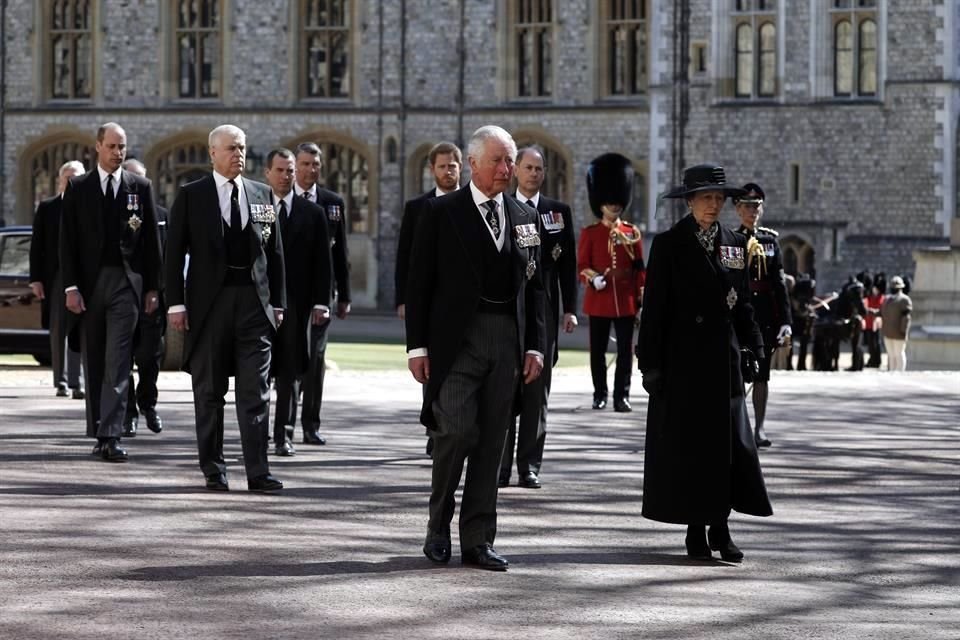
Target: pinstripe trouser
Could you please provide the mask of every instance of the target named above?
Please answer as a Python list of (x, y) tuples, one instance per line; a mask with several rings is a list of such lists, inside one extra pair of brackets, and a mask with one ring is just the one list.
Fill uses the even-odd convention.
[(433, 432), (434, 444), (429, 529), (439, 531), (450, 525), (455, 509), (455, 494), (468, 459), (460, 512), (459, 530), (462, 550), (493, 542), (496, 534), (497, 479), (507, 426), (511, 417), (517, 380), (520, 370), (519, 347), (516, 322), (513, 316), (479, 313), (466, 331), (464, 344), (432, 405), (438, 428)]

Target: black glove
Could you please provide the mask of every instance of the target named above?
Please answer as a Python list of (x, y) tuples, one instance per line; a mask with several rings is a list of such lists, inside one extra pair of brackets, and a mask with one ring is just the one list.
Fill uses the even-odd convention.
[(649, 395), (653, 396), (659, 394), (663, 389), (663, 382), (661, 372), (658, 370), (650, 370), (642, 373), (642, 385)]
[(741, 348), (740, 353), (741, 358), (740, 363), (742, 376), (745, 383), (752, 383), (759, 374), (759, 366), (757, 357), (751, 349)]

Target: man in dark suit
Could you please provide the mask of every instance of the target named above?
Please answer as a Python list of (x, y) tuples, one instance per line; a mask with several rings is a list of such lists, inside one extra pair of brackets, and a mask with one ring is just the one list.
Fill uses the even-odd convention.
[[(462, 165), (462, 151), (451, 142), (441, 142), (431, 148), (428, 154), (429, 165), (435, 181), (435, 186), (421, 195), (406, 202), (399, 232), (395, 271), (395, 297), (398, 316), (402, 321), (405, 317), (405, 298), (410, 257), (417, 223), (424, 205), (427, 200), (455, 191), (459, 187), (460, 173)], [(426, 455), (431, 455), (434, 443), (427, 430)]]
[(289, 149), (273, 149), (267, 156), (265, 173), (266, 179), (272, 190), (272, 200), (280, 222), (286, 275), (286, 319), (279, 329), (273, 346), (272, 370), (276, 383), (277, 396), (274, 427), (275, 453), (279, 456), (292, 456), (295, 452), (292, 440), (296, 419), (301, 380), (309, 365), (308, 332), (330, 322), (331, 262), (327, 220), (323, 209), (302, 197), (295, 197), (292, 190), (295, 176), (295, 156)]
[(86, 172), (82, 163), (74, 160), (61, 165), (58, 175), (58, 195), (43, 201), (38, 205), (33, 224), (30, 254), (30, 285), (34, 295), (41, 300), (41, 314), (42, 326), (49, 329), (50, 335), (52, 373), (57, 396), (66, 397), (70, 388), (74, 399), (84, 399), (81, 357), (79, 349), (79, 337), (75, 328), (69, 341), (67, 335), (67, 313), (59, 259), (59, 237), (63, 198), (63, 194), (70, 179)]
[(514, 419), (510, 420), (500, 469), (499, 486), (508, 486), (512, 467), (515, 441), (519, 487), (537, 489), (542, 486), (539, 478), (545, 441), (548, 403), (553, 367), (558, 360), (558, 325), (557, 312), (562, 302), (564, 331), (570, 333), (577, 327), (576, 306), (577, 287), (576, 254), (572, 213), (567, 204), (543, 196), (540, 190), (545, 177), (543, 152), (535, 147), (527, 147), (518, 151), (516, 168), (517, 182), (516, 198), (537, 211), (541, 240), (540, 253), (545, 296), (546, 349), (544, 361), (544, 369), (538, 378), (522, 388), (522, 402), (518, 431)]
[[(192, 374), (199, 461), (208, 489), (221, 492), (229, 489), (223, 452), (224, 400), (231, 375), (235, 377), (236, 407), (249, 491), (270, 492), (282, 489), (282, 483), (270, 474), (267, 456), (269, 424), (269, 375), (272, 339), (284, 316), (285, 288), (281, 233), (268, 186), (241, 177), (245, 163), (246, 133), (232, 125), (222, 125), (210, 131), (209, 146), (213, 173), (181, 187), (171, 209), (166, 261), (168, 308), (168, 321), (173, 328), (185, 332), (184, 369)], [(184, 283), (185, 258), (189, 252), (190, 260)]]
[(87, 435), (98, 439), (93, 452), (109, 462), (125, 462), (128, 454), (120, 445), (132, 356), (134, 335), (140, 310), (147, 314), (157, 313), (162, 283), (161, 260), (152, 186), (149, 180), (123, 170), (121, 166), (126, 154), (126, 134), (117, 123), (106, 123), (98, 129), (96, 148), (98, 163), (96, 170), (70, 180), (64, 196), (60, 238), (60, 253), (67, 308), (81, 323), (81, 340), (87, 390), (86, 405)]
[(505, 571), (509, 563), (492, 548), (496, 532), (497, 478), (507, 424), (515, 407), (520, 381), (531, 383), (541, 372), (545, 347), (544, 302), (539, 270), (539, 239), (534, 211), (503, 194), (512, 178), (516, 147), (510, 135), (498, 126), (484, 126), (473, 133), (467, 153), (473, 174), (469, 185), (458, 191), (427, 202), (416, 230), (406, 302), (406, 334), (409, 367), (415, 379), (426, 386), (420, 419), (432, 432), (435, 440), (428, 530), (423, 552), (433, 563), (448, 563), (451, 554), (450, 525), (455, 507), (455, 496), (467, 457), (470, 463), (464, 486), (459, 525), (462, 563), (490, 570)]
[[(135, 437), (140, 413), (144, 416), (148, 429), (154, 433), (160, 433), (162, 429), (162, 421), (156, 410), (158, 395), (157, 383), (164, 352), (164, 333), (166, 326), (166, 316), (163, 291), (159, 295), (160, 300), (157, 312), (152, 314), (140, 313), (135, 339), (133, 358), (139, 375), (139, 384), (135, 384), (132, 370), (129, 378), (127, 406), (123, 433), (123, 437)], [(167, 209), (158, 205), (156, 211), (161, 257), (165, 251), (168, 213)], [(142, 177), (146, 177), (146, 168), (139, 160), (130, 158), (123, 163), (124, 170)]]
[[(304, 198), (319, 205), (326, 215), (331, 248), (330, 248), (337, 304), (336, 317), (344, 320), (351, 310), (348, 253), (346, 233), (346, 212), (344, 200), (336, 193), (318, 186), (322, 163), (320, 147), (311, 141), (299, 144), (296, 150), (296, 181), (294, 187), (295, 196)], [(303, 404), (301, 420), (304, 433), (303, 444), (322, 445), (327, 441), (319, 434), (325, 367), (325, 353), (328, 342), (329, 322), (318, 325), (312, 325), (310, 329), (310, 366), (303, 380)]]

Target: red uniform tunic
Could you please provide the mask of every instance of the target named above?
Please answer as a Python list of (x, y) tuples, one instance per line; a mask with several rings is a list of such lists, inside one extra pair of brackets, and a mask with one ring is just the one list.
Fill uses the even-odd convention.
[[(612, 224), (602, 220), (582, 229), (578, 246), (578, 270), (581, 280), (587, 285), (584, 301), (584, 312), (590, 316), (617, 318), (636, 315), (640, 308), (645, 277), (641, 233), (635, 225), (618, 220)], [(596, 275), (603, 275), (607, 283), (606, 287), (599, 291), (594, 288), (592, 281)]]

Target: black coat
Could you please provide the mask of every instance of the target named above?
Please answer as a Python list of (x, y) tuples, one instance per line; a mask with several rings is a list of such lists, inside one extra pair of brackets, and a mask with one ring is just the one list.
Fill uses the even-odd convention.
[[(85, 300), (89, 300), (98, 277), (106, 247), (104, 242), (106, 225), (116, 225), (113, 229), (120, 241), (120, 252), (125, 272), (141, 307), (144, 291), (161, 291), (163, 282), (157, 220), (151, 182), (147, 179), (122, 170), (114, 204), (105, 213), (103, 204), (104, 196), (100, 183), (99, 172), (95, 169), (83, 175), (71, 178), (63, 198), (60, 240), (60, 260), (64, 289), (76, 286)], [(136, 199), (137, 210), (127, 209), (131, 197)]]
[(333, 270), (333, 285), (338, 303), (349, 303), (351, 299), (349, 256), (347, 241), (347, 213), (344, 201), (337, 193), (317, 186), (316, 190), (317, 194), (317, 204), (325, 211), (328, 222), (328, 234), (331, 246), (330, 250)]
[[(209, 175), (180, 187), (170, 213), (165, 267), (167, 276), (166, 301), (168, 306), (186, 305), (189, 331), (185, 332), (184, 369), (189, 372), (190, 356), (217, 295), (223, 286), (227, 269), (222, 217), (214, 175)], [(255, 223), (251, 217), (247, 230), (253, 260), (253, 278), (263, 310), (272, 326), (276, 328), (274, 309), (283, 309), (286, 305), (285, 280), (281, 234), (278, 223)], [(242, 178), (248, 204), (271, 204), (270, 189), (266, 185)], [(187, 253), (190, 257), (186, 283), (183, 271)], [(265, 228), (270, 228), (269, 238), (263, 238)]]
[[(482, 242), (493, 242), (487, 234), (476, 232), (476, 221), (481, 219), (468, 185), (455, 192), (427, 201), (417, 226), (412, 255), (406, 305), (406, 328), (407, 350), (427, 347), (430, 365), (430, 377), (426, 385), (420, 419), (427, 428), (437, 428), (432, 405), (462, 346), (467, 328), (473, 321), (480, 302), (482, 279), (480, 271)], [(545, 353), (544, 297), (539, 265), (538, 247), (520, 248), (514, 240), (514, 228), (518, 225), (535, 223), (535, 211), (504, 195), (506, 237), (504, 251), (511, 251), (513, 289), (516, 293), (516, 320), (519, 339), (518, 364), (527, 350)], [(519, 411), (520, 379), (514, 399), (514, 415)], [(528, 279), (527, 270), (531, 258), (537, 266)]]
[[(725, 519), (730, 509), (758, 516), (771, 515), (753, 436), (746, 422), (739, 348), (743, 346), (760, 354), (763, 340), (753, 317), (746, 274), (746, 237), (721, 227), (712, 259), (707, 255), (695, 236), (696, 222), (690, 214), (672, 228), (654, 238), (648, 264), (638, 346), (639, 364), (645, 378), (658, 371), (663, 388), (650, 396), (647, 419), (643, 500), (643, 516), (657, 521), (703, 525)], [(722, 264), (721, 251), (727, 255), (726, 265)]]
[(405, 304), (408, 273), (415, 233), (418, 222), (426, 201), (436, 197), (436, 187), (405, 203), (398, 238), (395, 269), (395, 307)]
[(41, 282), (44, 288), (45, 296), (41, 303), (41, 319), (43, 328), (49, 328), (49, 303), (55, 276), (59, 268), (59, 236), (63, 197), (59, 195), (43, 201), (38, 205), (33, 222), (30, 252), (30, 282)]
[(295, 349), (291, 354), (277, 348), (285, 342), (278, 339), (274, 345), (272, 365), (276, 369), (284, 366), (294, 373), (300, 374), (307, 370), (309, 363), (309, 347), (307, 336), (313, 308), (317, 305), (330, 306), (331, 294), (331, 259), (328, 226), (324, 211), (316, 204), (301, 197), (293, 197), (289, 219), (280, 221), (285, 269), (287, 314), (279, 331), (296, 331)]
[[(537, 203), (538, 225), (542, 241), (540, 252), (548, 321), (547, 331), (551, 333), (552, 344), (556, 344), (559, 329), (558, 320), (555, 316), (562, 303), (563, 313), (576, 314), (578, 288), (576, 242), (571, 209), (567, 204), (545, 197), (541, 194)], [(562, 225), (558, 225), (552, 218), (553, 213), (561, 213)], [(551, 364), (555, 365), (560, 351), (554, 349), (554, 360)], [(518, 199), (522, 202), (523, 196), (517, 193)]]

